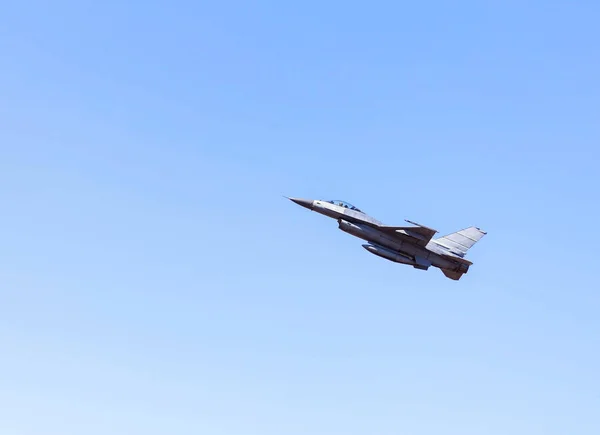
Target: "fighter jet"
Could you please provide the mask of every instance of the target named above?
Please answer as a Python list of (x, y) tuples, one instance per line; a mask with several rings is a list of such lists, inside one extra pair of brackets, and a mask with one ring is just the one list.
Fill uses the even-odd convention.
[(356, 207), (344, 201), (338, 200), (312, 200), (286, 197), (295, 203), (310, 210), (337, 220), (339, 229), (343, 231), (368, 242), (362, 245), (368, 252), (393, 262), (412, 266), (416, 269), (427, 270), (432, 266), (441, 269), (445, 276), (453, 280), (459, 280), (469, 269), (473, 263), (464, 258), (468, 250), (487, 233), (476, 226), (472, 226), (438, 238), (432, 238), (438, 231), (408, 220), (404, 221), (414, 226), (388, 226), (368, 215)]

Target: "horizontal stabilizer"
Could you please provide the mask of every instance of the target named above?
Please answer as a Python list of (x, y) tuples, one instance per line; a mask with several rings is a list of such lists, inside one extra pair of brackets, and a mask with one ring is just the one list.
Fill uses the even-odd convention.
[(445, 276), (453, 280), (457, 280), (457, 281), (462, 277), (464, 273), (463, 272), (453, 271), (445, 269), (441, 269)]
[(464, 258), (452, 255), (446, 254), (441, 254), (441, 256), (452, 261), (464, 264), (468, 266), (472, 265), (473, 263), (470, 261)]

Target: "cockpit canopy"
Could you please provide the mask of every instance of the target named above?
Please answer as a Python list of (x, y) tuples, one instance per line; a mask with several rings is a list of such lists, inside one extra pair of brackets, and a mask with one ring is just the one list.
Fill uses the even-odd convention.
[(356, 207), (351, 204), (341, 200), (329, 200), (325, 202), (327, 202), (336, 205), (341, 206), (345, 208), (348, 208), (355, 211), (363, 213), (362, 212), (362, 211)]

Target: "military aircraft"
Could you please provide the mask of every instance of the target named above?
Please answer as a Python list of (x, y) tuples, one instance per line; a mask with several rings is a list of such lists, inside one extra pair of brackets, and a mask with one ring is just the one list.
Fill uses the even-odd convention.
[(312, 200), (286, 197), (295, 203), (308, 209), (337, 220), (340, 230), (369, 242), (362, 245), (368, 252), (393, 262), (409, 265), (421, 270), (427, 270), (432, 266), (441, 269), (445, 276), (453, 280), (459, 280), (468, 270), (473, 263), (464, 258), (468, 250), (487, 233), (479, 228), (472, 226), (439, 238), (432, 238), (438, 231), (408, 220), (405, 221), (415, 226), (388, 226), (366, 214), (354, 206), (344, 201), (338, 200)]

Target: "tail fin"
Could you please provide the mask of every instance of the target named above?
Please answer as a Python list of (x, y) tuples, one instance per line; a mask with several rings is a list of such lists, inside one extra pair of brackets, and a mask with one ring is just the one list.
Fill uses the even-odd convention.
[(479, 228), (472, 226), (433, 240), (436, 243), (444, 246), (450, 249), (452, 253), (456, 254), (460, 257), (463, 257), (471, 247), (481, 239), (487, 233)]

